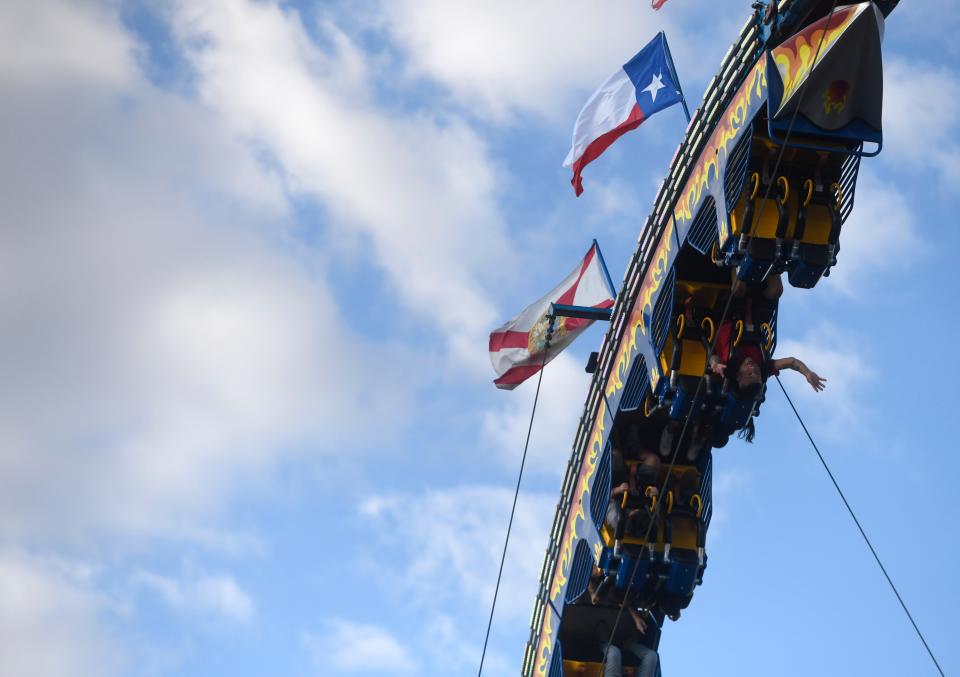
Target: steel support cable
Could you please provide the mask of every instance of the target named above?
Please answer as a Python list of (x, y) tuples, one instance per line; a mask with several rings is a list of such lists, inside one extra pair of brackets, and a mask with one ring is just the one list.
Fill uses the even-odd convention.
[(854, 523), (906, 615), (927, 652), (941, 676), (945, 677), (944, 672), (890, 576), (841, 488), (789, 395), (778, 376), (775, 376), (777, 382), (786, 399), (802, 428), (805, 434)]
[(478, 677), (482, 674), (482, 670), (489, 639), (495, 608), (513, 522), (524, 468), (526, 459), (544, 371), (547, 360), (550, 340), (554, 327), (555, 317), (551, 316), (549, 322), (547, 336), (544, 348), (544, 354), (540, 370), (523, 452), (507, 529), (495, 589), (488, 620), (478, 673)]
[[(707, 361), (704, 376), (700, 379), (692, 401), (696, 402), (704, 382), (707, 377), (706, 371), (709, 367), (709, 363), (719, 336), (719, 329), (725, 321), (733, 299), (737, 281), (735, 278), (731, 284), (731, 290), (726, 303), (715, 335), (707, 353)], [(687, 416), (678, 439), (676, 443), (666, 475), (655, 502), (652, 517), (658, 516), (660, 504), (672, 472), (678, 453), (683, 441), (691, 416)], [(797, 106), (792, 115), (788, 129), (774, 165), (772, 176), (776, 175), (782, 160), (808, 86), (810, 81), (809, 76), (802, 85), (799, 93)], [(605, 665), (609, 648), (612, 642), (624, 608), (629, 598), (630, 593), (638, 567), (634, 567), (612, 628), (610, 637), (604, 648), (603, 661)], [(828, 30), (837, 5), (837, 0), (833, 0), (825, 25), (811, 64), (811, 74), (821, 51), (826, 34)], [(772, 181), (767, 187), (761, 207), (755, 221), (759, 222), (768, 201), (773, 185)], [(643, 540), (646, 547), (655, 520), (651, 518)], [(748, 237), (748, 245), (753, 237), (752, 233)]]
[[(880, 569), (933, 663), (940, 675), (944, 677), (944, 673), (940, 665), (878, 555), (875, 549), (849, 503), (786, 390), (778, 376), (776, 376), (777, 382), (786, 399), (829, 477), (833, 485)], [(775, 176), (795, 123), (805, 92), (810, 80), (809, 77), (802, 86), (797, 106), (793, 112), (790, 124), (779, 153), (773, 174)], [(829, 28), (831, 19), (838, 0), (834, 0), (818, 48), (811, 65), (811, 72), (816, 63), (826, 32)], [(772, 183), (768, 188), (765, 198), (769, 196)], [(766, 198), (761, 208), (761, 214), (766, 205)]]

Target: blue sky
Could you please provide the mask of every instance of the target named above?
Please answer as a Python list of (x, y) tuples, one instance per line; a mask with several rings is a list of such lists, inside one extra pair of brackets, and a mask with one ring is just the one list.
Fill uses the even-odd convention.
[[(656, 14), (645, 2), (468, 4), (431, 0), (341, 2), (51, 0), (0, 6), (0, 211), (0, 312), (4, 350), (0, 351), (0, 673), (7, 675), (461, 675), (476, 671), (533, 389), (494, 390), (485, 334), (556, 283), (597, 237), (617, 283), (685, 124), (680, 108), (663, 111), (585, 170), (585, 195), (575, 200), (563, 162), (576, 113), (594, 87), (663, 28), (693, 108), (748, 12), (749, 2), (672, 0)], [(783, 378), (948, 675), (960, 671), (954, 610), (960, 604), (955, 523), (957, 336), (955, 197), (960, 180), (958, 47), (959, 10), (948, 0), (903, 3), (885, 26), (885, 151), (862, 167), (854, 213), (844, 229), (839, 268), (811, 293), (788, 289), (781, 304), (779, 355), (796, 354), (830, 381), (817, 396), (793, 373)], [(665, 675), (935, 674), (778, 391), (770, 391), (753, 446), (737, 441), (716, 454), (715, 516), (708, 540), (709, 568), (688, 612), (665, 630), (661, 651)], [(602, 336), (594, 327), (547, 369), (485, 674), (517, 675), (550, 521), (588, 381), (581, 367)]]

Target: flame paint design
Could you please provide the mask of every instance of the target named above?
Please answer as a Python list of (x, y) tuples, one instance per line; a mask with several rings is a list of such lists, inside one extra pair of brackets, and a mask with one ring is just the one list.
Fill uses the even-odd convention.
[[(581, 467), (580, 473), (575, 485), (579, 490), (572, 500), (577, 509), (569, 514), (564, 529), (559, 556), (554, 569), (553, 583), (550, 590), (549, 599), (556, 606), (560, 594), (567, 582), (567, 573), (572, 562), (573, 546), (577, 536), (579, 524), (587, 522), (583, 505), (589, 502), (590, 486), (603, 447), (606, 409), (605, 402), (601, 401), (590, 439), (590, 450)], [(553, 646), (551, 639), (552, 631), (549, 624), (551, 609), (547, 608), (544, 612), (544, 624), (538, 637), (537, 660), (535, 667), (535, 674), (545, 676)]]
[[(631, 318), (632, 322), (638, 314), (639, 328), (644, 335), (648, 334), (650, 328), (648, 323), (653, 311), (652, 301), (653, 297), (667, 273), (667, 268), (674, 239), (674, 218), (671, 216), (660, 239), (638, 295)], [(640, 313), (636, 312), (639, 307)]]
[(636, 334), (640, 322), (636, 321), (636, 310), (634, 310), (620, 343), (620, 349), (607, 383), (605, 394), (607, 399), (624, 387), (624, 379), (626, 379), (631, 355), (637, 349)]
[[(787, 102), (799, 88), (815, 66), (823, 60), (829, 51), (856, 17), (869, 6), (868, 2), (836, 10), (831, 18), (826, 17), (812, 24), (802, 31), (790, 38), (771, 52), (782, 80), (784, 89), (781, 102)], [(827, 25), (828, 18), (830, 25), (824, 36), (824, 29)], [(816, 65), (812, 60), (817, 53)]]
[(537, 659), (535, 669), (537, 675), (546, 675), (548, 661), (552, 653), (553, 645), (553, 641), (551, 641), (552, 632), (551, 623), (552, 610), (548, 608), (544, 610), (543, 626), (540, 634), (538, 640)]
[(576, 485), (579, 491), (574, 497), (575, 510), (568, 516), (552, 587), (550, 593), (550, 600), (555, 603), (567, 580), (566, 574), (572, 561), (573, 546), (577, 533), (578, 522), (585, 521), (584, 504), (589, 500), (590, 488), (590, 482), (596, 469), (596, 465), (602, 450), (604, 438), (606, 406), (605, 402), (601, 402), (590, 438), (590, 445), (588, 454), (584, 461)]
[(671, 217), (658, 244), (650, 267), (645, 276), (620, 345), (620, 349), (605, 390), (608, 399), (623, 388), (633, 353), (637, 351), (637, 330), (646, 336), (647, 328), (644, 318), (648, 308), (652, 309), (652, 297), (659, 287), (666, 273), (673, 241), (674, 221)]
[(719, 172), (722, 152), (724, 160), (739, 133), (750, 120), (748, 114), (754, 105), (765, 99), (767, 90), (766, 59), (760, 58), (745, 80), (710, 137), (681, 194), (674, 212), (675, 219), (682, 224), (692, 220), (695, 212), (713, 180), (719, 180)]

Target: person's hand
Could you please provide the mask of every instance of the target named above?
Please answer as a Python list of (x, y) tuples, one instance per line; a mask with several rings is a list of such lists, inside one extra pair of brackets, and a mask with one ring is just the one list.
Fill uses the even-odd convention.
[(808, 371), (805, 377), (807, 381), (816, 392), (822, 391), (825, 387), (826, 379), (821, 377), (813, 371)]
[(658, 487), (651, 485), (645, 489), (644, 495), (648, 497), (658, 497)]
[(725, 373), (726, 365), (718, 361), (710, 363), (710, 370), (715, 374), (719, 376), (724, 377)]
[(647, 629), (647, 624), (643, 617), (643, 612), (637, 613), (636, 612), (632, 614), (634, 621), (636, 627), (639, 633), (644, 634)]
[(617, 491), (621, 493), (625, 493), (629, 491), (629, 483), (625, 482), (617, 486), (616, 491)]

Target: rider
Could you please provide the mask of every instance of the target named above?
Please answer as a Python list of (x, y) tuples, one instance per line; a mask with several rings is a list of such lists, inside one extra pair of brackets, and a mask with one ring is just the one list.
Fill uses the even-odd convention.
[(826, 380), (810, 369), (797, 357), (788, 357), (776, 359), (764, 359), (760, 346), (754, 343), (742, 343), (731, 350), (731, 336), (733, 324), (730, 320), (726, 320), (719, 329), (714, 353), (710, 357), (709, 367), (712, 372), (722, 377), (733, 377), (739, 397), (754, 397), (760, 386), (769, 376), (776, 375), (783, 369), (790, 369), (801, 373), (815, 391), (823, 391)]
[(658, 673), (659, 659), (658, 652), (645, 643), (648, 634), (648, 622), (653, 619), (654, 627), (650, 628), (651, 633), (659, 633), (656, 620), (651, 611), (639, 606), (639, 600), (635, 594), (629, 592), (625, 593), (611, 590), (601, 601), (605, 604), (614, 607), (622, 605), (629, 613), (629, 621), (627, 614), (618, 614), (616, 618), (616, 631), (612, 631), (606, 621), (601, 621), (595, 628), (595, 637), (606, 655), (603, 676), (608, 677), (623, 677), (624, 664), (633, 665), (635, 677), (653, 677)]
[[(765, 359), (764, 353), (756, 339), (745, 339), (737, 345), (733, 345), (732, 335), (735, 325), (734, 321), (727, 319), (719, 327), (713, 353), (709, 358), (708, 370), (714, 374), (731, 380), (735, 397), (739, 400), (749, 400), (757, 397), (765, 381), (772, 375), (778, 375), (781, 370), (790, 369), (801, 373), (816, 392), (824, 390), (826, 380), (810, 369), (799, 358), (791, 357), (775, 359)], [(771, 275), (762, 286), (748, 288), (734, 281), (734, 298), (746, 296), (743, 325), (752, 332), (753, 326), (752, 314), (754, 306), (770, 308), (771, 304), (775, 305), (783, 290), (779, 275)], [(721, 428), (712, 426), (712, 446), (724, 446), (728, 434)], [(752, 415), (740, 434), (748, 441), (752, 441), (755, 434)]]
[[(754, 342), (744, 342), (732, 348), (731, 334), (735, 323), (727, 318), (719, 328), (714, 350), (709, 362), (710, 371), (722, 377), (733, 377), (739, 397), (754, 397), (760, 386), (769, 376), (779, 374), (780, 369), (791, 369), (800, 372), (817, 392), (824, 389), (826, 380), (809, 369), (802, 361), (793, 357), (765, 360), (759, 345)], [(737, 279), (734, 272), (733, 294), (735, 298), (745, 298), (745, 323), (749, 329), (753, 326), (752, 312), (754, 304), (767, 306), (776, 304), (783, 291), (783, 284), (779, 275), (769, 275), (762, 286), (748, 286)]]

